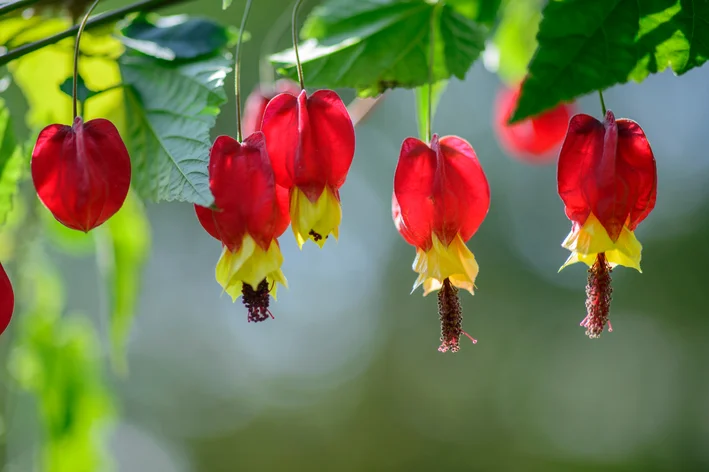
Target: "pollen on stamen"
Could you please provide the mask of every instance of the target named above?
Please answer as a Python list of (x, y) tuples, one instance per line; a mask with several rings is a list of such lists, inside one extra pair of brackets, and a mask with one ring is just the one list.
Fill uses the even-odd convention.
[(319, 241), (323, 239), (323, 236), (320, 234), (311, 229), (309, 232), (309, 234), (313, 239), (315, 242)]
[(244, 283), (242, 289), (242, 295), (243, 303), (248, 312), (248, 322), (261, 322), (274, 317), (269, 309), (270, 295), (270, 288), (266, 279), (264, 279), (259, 284), (255, 290), (251, 285)]
[(458, 352), (460, 338), (462, 334), (470, 339), (474, 345), (478, 342), (468, 334), (462, 330), (462, 309), (458, 295), (458, 289), (451, 284), (447, 277), (443, 282), (442, 286), (438, 293), (438, 309), (441, 326), (441, 344), (437, 351), (442, 352)]
[(600, 337), (607, 323), (609, 333), (612, 329), (609, 319), (610, 307), (612, 295), (611, 278), (612, 269), (606, 259), (605, 254), (599, 253), (593, 265), (589, 270), (588, 283), (586, 289), (587, 298), (586, 303), (587, 314), (580, 324), (581, 326), (586, 328), (586, 334), (589, 338), (594, 339)]

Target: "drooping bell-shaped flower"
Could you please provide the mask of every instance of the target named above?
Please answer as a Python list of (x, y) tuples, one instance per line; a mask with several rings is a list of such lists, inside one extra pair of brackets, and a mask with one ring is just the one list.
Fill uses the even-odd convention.
[(413, 288), (423, 285), (424, 295), (439, 289), (439, 311), (442, 333), (440, 351), (457, 351), (461, 334), (466, 334), (461, 328), (462, 314), (457, 294), (459, 288), (473, 293), (479, 268), (474, 256), (465, 244), (475, 233), (487, 214), (490, 203), (490, 192), (487, 179), (472, 147), (467, 141), (455, 136), (447, 136), (440, 138), (434, 134), (430, 144), (411, 137), (404, 140), (395, 174), (392, 210), (395, 226), (405, 240), (416, 248), (417, 253), (412, 269), (419, 274)]
[(514, 124), (507, 123), (516, 108), (520, 95), (521, 84), (513, 88), (504, 88), (499, 91), (496, 98), (494, 108), (494, 127), (499, 143), (509, 154), (525, 162), (533, 164), (547, 164), (555, 159), (566, 134), (570, 118), (575, 112), (575, 106), (571, 104), (561, 104), (552, 109), (535, 116)]
[(120, 209), (128, 194), (131, 176), (131, 164), (128, 152), (115, 126), (107, 119), (95, 119), (84, 123), (81, 117), (76, 117), (72, 126), (56, 124), (49, 125), (40, 132), (32, 154), (31, 167), (32, 178), (39, 198), (58, 221), (70, 228), (86, 232), (102, 224)]
[(201, 224), (210, 235), (222, 242), (223, 250), (216, 268), (216, 279), (234, 301), (241, 295), (249, 313), (248, 319), (255, 322), (263, 321), (272, 316), (269, 310), (269, 294), (276, 298), (276, 283), (287, 287), (286, 278), (280, 269), (283, 259), (277, 239), (286, 229), (289, 223), (287, 190), (277, 187), (262, 132), (256, 132), (240, 143), (229, 136), (218, 136), (210, 151), (209, 174), (211, 191), (215, 199), (215, 210), (195, 205), (197, 216)]
[(262, 122), (265, 110), (269, 102), (276, 96), (282, 93), (297, 97), (301, 89), (297, 83), (288, 79), (281, 79), (271, 86), (263, 84), (257, 85), (256, 87), (247, 98), (245, 104), (243, 120), (243, 132), (246, 137), (257, 131), (261, 131)]
[(4, 332), (10, 323), (14, 309), (14, 301), (15, 301), (13, 288), (10, 280), (1, 263), (0, 265), (0, 335)]
[(657, 185), (656, 163), (649, 143), (641, 127), (633, 120), (615, 118), (612, 112), (608, 111), (603, 122), (582, 113), (571, 118), (567, 135), (560, 153), (558, 165), (558, 192), (565, 206), (565, 213), (572, 223), (572, 229), (562, 245), (572, 253), (561, 269), (578, 261), (589, 265), (587, 316), (582, 322), (588, 336), (594, 338), (600, 336), (606, 324), (611, 328), (608, 318), (611, 298), (610, 271), (619, 264), (640, 271), (641, 246), (633, 231), (648, 215), (655, 206)]
[(309, 97), (303, 89), (297, 97), (286, 94), (279, 94), (269, 103), (264, 114), (262, 126), (278, 184), (289, 190), (292, 227), (296, 240), (300, 248), (309, 238), (322, 247), (330, 234), (338, 238), (342, 215), (339, 190), (344, 183), (353, 159), (355, 150), (355, 138), (354, 127), (345, 105), (337, 94), (330, 90), (318, 90)]

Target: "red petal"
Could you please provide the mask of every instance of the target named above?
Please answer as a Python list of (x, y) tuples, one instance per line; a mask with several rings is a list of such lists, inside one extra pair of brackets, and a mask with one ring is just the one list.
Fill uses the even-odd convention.
[(426, 250), (430, 248), (432, 231), (447, 245), (458, 233), (466, 241), (475, 233), (487, 214), (490, 202), (489, 185), (472, 147), (463, 139), (453, 136), (447, 136), (440, 139), (434, 134), (431, 146), (415, 138), (408, 138), (403, 142), (398, 165), (395, 173), (392, 212), (396, 227), (408, 243)]
[(275, 88), (264, 85), (257, 86), (247, 98), (244, 109), (243, 128), (243, 133), (246, 137), (257, 131), (261, 131), (261, 125), (265, 110), (269, 102), (277, 95), (281, 93), (297, 96), (301, 90), (298, 84), (288, 79), (281, 79), (276, 82)]
[(273, 99), (266, 109), (263, 121), (263, 129), (279, 185), (289, 188), (296, 185), (313, 201), (317, 200), (326, 185), (336, 191), (341, 187), (345, 180), (354, 156), (355, 146), (354, 128), (345, 105), (335, 92), (327, 90), (316, 91), (310, 98), (303, 89), (296, 99), (283, 94)]
[(603, 225), (612, 240), (617, 239), (627, 220), (631, 230), (647, 216), (654, 206), (656, 197), (656, 167), (652, 151), (642, 130), (635, 122), (628, 120), (615, 120), (613, 113), (609, 110), (603, 123), (587, 115), (578, 115), (572, 118), (568, 133), (559, 158), (558, 179), (559, 193), (566, 207), (566, 215), (577, 224), (583, 224), (591, 211)]
[(0, 335), (4, 332), (8, 326), (11, 320), (14, 308), (14, 292), (10, 280), (1, 264), (0, 265)]
[(484, 172), (471, 145), (465, 140), (455, 136), (445, 136), (438, 141), (434, 138), (431, 145), (438, 154), (439, 169), (434, 187), (434, 197), (437, 208), (435, 215), (434, 228), (440, 240), (450, 243), (458, 232), (464, 241), (470, 239), (480, 226), (488, 212), (490, 204), (490, 189)]
[(626, 119), (617, 119), (618, 131), (618, 149), (617, 156), (618, 176), (632, 192), (628, 197), (630, 205), (630, 214), (629, 229), (634, 230), (641, 221), (645, 219), (655, 206), (657, 190), (657, 177), (656, 164), (651, 147), (642, 129), (636, 122)]
[(273, 239), (283, 233), (288, 224), (288, 214), (283, 208), (285, 198), (281, 195), (277, 195), (277, 187), (266, 149), (263, 133), (257, 132), (247, 138), (242, 144), (228, 136), (221, 136), (216, 139), (211, 149), (209, 169), (210, 179), (210, 188), (214, 196), (217, 210), (212, 210), (196, 206), (196, 212), (201, 224), (209, 234), (218, 239), (233, 251), (238, 250), (247, 232), (262, 248), (267, 249)]
[(436, 209), (432, 196), (435, 176), (437, 168), (435, 152), (429, 148), (427, 144), (413, 137), (409, 137), (403, 141), (394, 178), (394, 187), (392, 207), (393, 217), (398, 230), (405, 240), (416, 247), (428, 250), (432, 244), (432, 231), (434, 216)]
[(302, 133), (303, 152), (296, 161), (295, 184), (306, 192), (308, 187), (312, 186), (317, 195), (309, 198), (317, 198), (322, 191), (321, 184), (337, 190), (343, 185), (352, 163), (355, 151), (355, 133), (353, 125), (345, 104), (335, 92), (330, 90), (318, 90), (307, 101), (307, 107), (310, 129), (310, 134)]
[(299, 146), (298, 99), (288, 94), (280, 94), (271, 100), (265, 110), (262, 125), (262, 130), (266, 138), (268, 153), (271, 160), (278, 185), (290, 189), (293, 185), (293, 165)]
[(582, 225), (586, 220), (591, 210), (588, 200), (583, 188), (582, 184), (595, 165), (596, 156), (600, 156), (603, 151), (604, 129), (603, 124), (591, 116), (584, 114), (578, 114), (571, 119), (566, 137), (559, 156), (557, 176), (558, 186), (558, 192), (564, 204), (567, 217), (572, 221)]
[(55, 124), (44, 128), (38, 138), (32, 155), (31, 170), (34, 184), (40, 199), (58, 221), (70, 228), (86, 232), (102, 224), (120, 209), (128, 193), (131, 175), (131, 164), (127, 150), (115, 126), (109, 120), (97, 119), (84, 123), (79, 116), (72, 127)]
[(510, 126), (508, 121), (517, 105), (520, 94), (520, 85), (513, 89), (502, 89), (498, 93), (495, 103), (494, 127), (501, 145), (508, 153), (528, 163), (537, 164), (544, 164), (553, 160), (556, 156), (556, 151), (560, 148), (566, 133), (570, 117), (575, 113), (575, 106), (571, 104), (561, 104), (550, 110)]

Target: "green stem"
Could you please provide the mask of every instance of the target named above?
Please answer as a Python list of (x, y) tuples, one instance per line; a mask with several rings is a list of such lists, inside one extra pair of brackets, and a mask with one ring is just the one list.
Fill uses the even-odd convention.
[(240, 143), (243, 141), (241, 121), (241, 113), (240, 80), (240, 74), (241, 50), (243, 34), (248, 16), (251, 8), (252, 0), (247, 0), (242, 18), (236, 47), (235, 58), (235, 89), (236, 109), (237, 131), (237, 139)]
[(430, 42), (428, 72), (428, 104), (426, 128), (427, 138), (427, 142), (430, 143), (432, 138), (432, 118), (433, 114), (432, 101), (433, 96), (432, 92), (433, 86), (433, 72), (435, 52), (435, 20), (436, 15), (432, 15), (430, 23), (429, 42)]
[(76, 38), (74, 52), (73, 75), (73, 87), (72, 91), (73, 109), (73, 118), (76, 119), (78, 114), (77, 107), (77, 97), (78, 75), (78, 67), (80, 48), (80, 40), (87, 23), (89, 17), (98, 4), (100, 0), (95, 0), (88, 10), (85, 14), (79, 26)]
[(300, 61), (299, 51), (298, 46), (297, 23), (297, 17), (298, 11), (303, 1), (304, 0), (297, 0), (292, 13), (292, 38), (294, 50), (296, 58), (296, 63), (298, 72), (298, 76), (301, 89), (305, 89), (303, 72), (302, 65)]
[(604, 118), (607, 112), (602, 90), (599, 90), (598, 92), (599, 94), (601, 106), (603, 114)]
[[(151, 11), (157, 9), (188, 1), (190, 0), (144, 0), (119, 9), (99, 15), (87, 22), (86, 29), (90, 29), (112, 23), (131, 13)], [(64, 31), (38, 41), (32, 42), (12, 50), (4, 54), (0, 55), (0, 67), (25, 55), (45, 47), (56, 43), (66, 38), (75, 36), (79, 29), (78, 24)]]
[(28, 7), (41, 0), (19, 0), (14, 2), (6, 4), (0, 6), (0, 16), (18, 9)]

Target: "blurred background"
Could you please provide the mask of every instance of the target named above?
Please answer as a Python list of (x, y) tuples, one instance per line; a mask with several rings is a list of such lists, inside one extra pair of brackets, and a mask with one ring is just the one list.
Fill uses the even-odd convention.
[[(709, 168), (706, 125), (709, 121), (709, 70), (705, 67), (678, 78), (669, 73), (652, 76), (643, 83), (614, 87), (604, 94), (609, 110), (640, 122), (656, 154), (659, 181), (657, 207), (636, 233), (643, 246), (643, 274), (621, 267), (613, 272), (612, 332), (590, 341), (579, 324), (585, 314), (586, 267), (579, 264), (557, 273), (569, 253), (559, 245), (571, 228), (556, 190), (555, 165), (531, 166), (506, 155), (496, 141), (491, 124), (494, 96), (503, 85), (478, 61), (463, 82), (452, 79), (440, 102), (433, 132), (459, 135), (472, 143), (491, 183), (492, 203), (487, 219), (468, 245), (481, 265), (475, 297), (461, 292), (465, 330), (480, 341), (475, 346), (463, 339), (459, 354), (439, 354), (439, 327), (435, 295), (409, 294), (416, 275), (410, 268), (416, 251), (404, 242), (392, 224), (390, 209), (393, 175), (402, 139), (417, 134), (413, 91), (391, 91), (357, 128), (357, 152), (348, 180), (342, 189), (343, 217), (339, 242), (329, 241), (322, 251), (310, 242), (300, 252), (289, 229), (280, 239), (289, 286), (272, 306), (275, 320), (249, 325), (242, 303), (233, 304), (213, 278), (221, 246), (199, 226), (191, 204), (147, 205), (154, 239), (128, 347), (129, 376), (107, 377), (119, 411), (109, 445), (117, 470), (129, 472), (334, 471), (394, 470), (595, 471), (709, 470), (709, 323), (708, 312)], [(55, 255), (67, 287), (68, 310), (86, 313), (100, 326), (101, 299), (94, 257)], [(32, 445), (39, 441), (32, 399), (21, 396), (6, 405), (8, 471), (30, 471)], [(253, 36), (243, 50), (243, 87), (246, 94), (259, 82), (259, 45), (281, 12), (291, 4), (286, 0), (261, 0), (255, 4), (247, 28)], [(225, 14), (219, 2), (200, 0), (162, 11), (207, 16), (238, 26), (245, 2), (237, 0)], [(235, 118), (230, 76), (226, 80), (229, 99), (212, 134), (233, 134)], [(601, 118), (600, 104), (595, 94), (578, 101), (579, 110)], [(13, 87), (3, 96), (19, 111), (21, 99)], [(99, 11), (129, 2), (106, 1)], [(289, 47), (287, 30), (277, 49)], [(300, 18), (316, 3), (309, 0)]]

